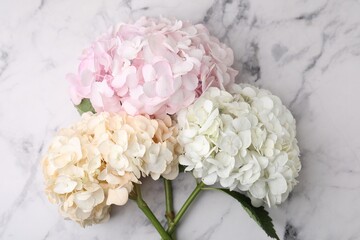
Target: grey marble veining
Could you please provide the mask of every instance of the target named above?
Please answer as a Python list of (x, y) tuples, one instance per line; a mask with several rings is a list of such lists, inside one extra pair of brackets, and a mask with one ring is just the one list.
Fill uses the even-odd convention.
[[(212, 33), (233, 48), (235, 55), (235, 68), (240, 71), (237, 81), (252, 83), (270, 90), (280, 96), (296, 117), (303, 164), (298, 185), (287, 202), (270, 210), (277, 231), (282, 240), (360, 240), (360, 137), (360, 93), (360, 0), (301, 0), (287, 1), (233, 0), (223, 1), (199, 0), (195, 1), (133, 0), (64, 1), (46, 0), (2, 0), (0, 4), (0, 148), (1, 155), (0, 194), (0, 239), (8, 240), (37, 239), (57, 240), (64, 239), (110, 240), (117, 239), (158, 239), (157, 233), (133, 203), (113, 209), (111, 219), (108, 223), (82, 229), (75, 223), (63, 220), (55, 207), (48, 202), (43, 192), (43, 182), (39, 161), (50, 139), (58, 129), (76, 120), (78, 116), (69, 99), (68, 86), (64, 78), (66, 73), (75, 71), (82, 49), (110, 26), (120, 21), (126, 21), (144, 16), (164, 16), (204, 23)], [(268, 239), (265, 235), (234, 200), (215, 192), (205, 192), (192, 207), (178, 231), (179, 239), (213, 240), (224, 239)], [(146, 181), (144, 195), (150, 206), (158, 217), (164, 216), (163, 188), (160, 182)], [(182, 174), (175, 182), (175, 204), (178, 209), (194, 187), (194, 180), (187, 174)]]

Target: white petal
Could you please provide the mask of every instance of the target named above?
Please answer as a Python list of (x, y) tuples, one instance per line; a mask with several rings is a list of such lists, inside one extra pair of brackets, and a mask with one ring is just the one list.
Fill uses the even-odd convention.
[(280, 174), (278, 174), (276, 178), (269, 181), (268, 184), (270, 191), (273, 195), (278, 195), (286, 192), (287, 188), (287, 184), (285, 178)]
[(211, 173), (213, 174), (208, 175), (201, 180), (207, 185), (212, 185), (216, 182), (217, 178), (217, 177), (216, 173)]
[(266, 185), (264, 181), (257, 181), (251, 186), (249, 190), (252, 196), (254, 196), (256, 198), (261, 199), (265, 197), (267, 193)]
[(274, 106), (274, 104), (271, 98), (267, 97), (263, 97), (260, 99), (262, 103), (264, 108), (271, 110)]

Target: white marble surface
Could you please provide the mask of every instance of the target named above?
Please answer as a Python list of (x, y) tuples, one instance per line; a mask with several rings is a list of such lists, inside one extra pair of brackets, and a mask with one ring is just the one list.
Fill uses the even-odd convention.
[[(64, 76), (68, 72), (75, 71), (82, 48), (112, 24), (146, 15), (156, 16), (161, 15), (205, 23), (212, 33), (227, 43), (234, 49), (236, 60), (235, 66), (240, 72), (237, 81), (252, 83), (267, 88), (281, 97), (294, 113), (298, 122), (298, 133), (302, 155), (303, 169), (299, 178), (300, 182), (288, 202), (270, 211), (278, 233), (285, 240), (360, 240), (360, 93), (360, 0), (275, 0), (271, 1), (251, 0), (215, 1), (205, 0), (190, 1), (180, 0), (61, 0), (0, 0), (0, 154), (1, 171), (0, 178), (0, 239), (32, 240), (42, 239), (63, 240), (158, 239), (157, 233), (133, 203), (112, 212), (112, 219), (108, 223), (83, 229), (73, 222), (63, 220), (58, 213), (56, 207), (48, 203), (43, 193), (43, 185), (39, 159), (53, 134), (58, 129), (76, 120), (78, 116), (70, 101)], [(263, 240), (268, 239), (235, 201), (218, 193), (206, 192), (195, 204), (178, 231), (179, 239), (252, 239)], [(163, 204), (162, 183), (146, 182), (144, 196), (159, 217), (164, 214)], [(195, 184), (190, 176), (183, 176), (175, 182), (177, 208), (184, 200)]]

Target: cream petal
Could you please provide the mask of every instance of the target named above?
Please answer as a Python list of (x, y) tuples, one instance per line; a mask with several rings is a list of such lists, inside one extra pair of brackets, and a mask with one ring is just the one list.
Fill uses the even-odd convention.
[(104, 192), (102, 188), (99, 188), (98, 190), (94, 192), (92, 196), (94, 197), (95, 201), (95, 205), (97, 205), (103, 202), (105, 197)]
[(127, 203), (129, 194), (127, 189), (125, 188), (118, 188), (116, 189), (109, 189), (108, 194), (107, 201), (106, 199), (106, 204), (109, 205), (113, 204), (121, 206)]
[(86, 192), (84, 193), (79, 193), (75, 194), (74, 202), (76, 203), (76, 204), (82, 211), (87, 212), (91, 212), (95, 205), (95, 200), (91, 195), (91, 193)]
[(89, 212), (90, 211), (85, 211), (80, 208), (77, 208), (75, 213), (75, 217), (76, 215), (77, 219), (81, 220), (84, 220), (90, 217), (91, 215), (91, 211)]
[(55, 193), (62, 194), (69, 193), (73, 191), (77, 185), (77, 182), (72, 180), (66, 176), (59, 176), (56, 180), (56, 182), (53, 190), (54, 190)]

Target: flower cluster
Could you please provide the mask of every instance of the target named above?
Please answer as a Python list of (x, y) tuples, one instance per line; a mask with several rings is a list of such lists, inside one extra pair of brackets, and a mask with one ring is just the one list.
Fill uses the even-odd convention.
[(178, 142), (184, 147), (184, 154), (179, 157), (180, 164), (185, 165), (187, 171), (193, 171), (194, 175), (208, 185), (218, 182), (223, 186), (232, 190), (236, 188), (246, 193), (256, 205), (265, 202), (270, 206), (283, 202), (296, 183), (296, 178), (301, 167), (299, 159), (299, 150), (295, 136), (295, 120), (287, 108), (281, 103), (280, 99), (269, 92), (249, 85), (243, 84), (238, 85), (234, 84), (230, 87), (229, 92), (215, 88), (211, 88), (206, 92), (189, 107), (180, 111), (177, 117), (179, 128)]
[(83, 226), (101, 222), (109, 218), (110, 204), (123, 205), (127, 202), (129, 195), (133, 188), (133, 183), (140, 183), (139, 178), (149, 176), (156, 180), (161, 176), (168, 179), (174, 179), (178, 174), (177, 152), (180, 151), (176, 140), (177, 130), (169, 117), (162, 120), (154, 120), (144, 116), (133, 116), (104, 113), (93, 114), (88, 113), (83, 115), (81, 120), (69, 128), (62, 129), (53, 140), (43, 160), (43, 170), (46, 182), (46, 193), (51, 201), (60, 205), (60, 210), (64, 216), (78, 222)]
[(78, 105), (85, 98), (89, 99), (96, 111), (120, 112), (124, 111), (131, 115), (144, 114), (159, 116), (167, 114), (174, 114), (183, 108), (189, 106), (206, 89), (210, 86), (223, 88), (233, 83), (237, 72), (230, 67), (233, 63), (233, 51), (216, 38), (209, 35), (208, 30), (201, 24), (193, 25), (187, 22), (162, 18), (141, 18), (133, 24), (120, 24), (101, 37), (89, 48), (84, 51), (77, 73), (67, 75), (71, 85), (71, 93), (73, 104)]
[[(204, 25), (163, 18), (148, 18), (144, 17), (131, 24), (119, 23), (84, 50), (77, 73), (68, 75), (72, 100), (82, 117), (80, 121), (67, 128), (60, 130), (51, 143), (42, 161), (43, 172), (45, 177), (46, 193), (50, 201), (58, 205), (61, 213), (66, 217), (84, 226), (109, 220), (112, 205), (122, 206), (130, 199), (135, 200), (138, 206), (149, 219), (164, 240), (176, 239), (176, 226), (190, 205), (206, 185), (218, 185), (207, 189), (217, 189), (235, 198), (266, 232), (269, 237), (279, 239), (268, 218), (264, 208), (256, 210), (249, 203), (248, 195), (254, 206), (266, 203), (270, 207), (283, 202), (297, 183), (296, 179), (301, 167), (297, 142), (295, 119), (279, 99), (268, 91), (246, 84), (235, 84), (236, 71), (231, 66), (234, 60), (233, 51), (210, 34)], [(146, 177), (156, 180), (164, 178), (167, 229), (158, 220), (142, 197), (140, 183)], [(178, 176), (180, 164), (185, 166), (185, 171), (191, 171), (195, 177), (201, 179), (178, 212), (174, 212), (171, 180)]]

